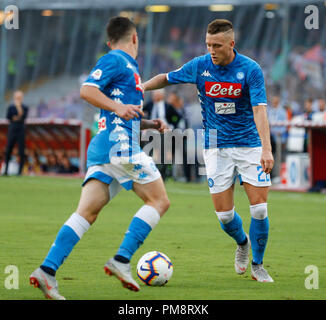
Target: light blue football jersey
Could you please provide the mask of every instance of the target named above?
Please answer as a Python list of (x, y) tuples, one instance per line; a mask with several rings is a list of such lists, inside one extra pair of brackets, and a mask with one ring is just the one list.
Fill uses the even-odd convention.
[[(119, 103), (124, 104), (143, 105), (144, 96), (139, 73), (138, 64), (130, 55), (121, 50), (111, 50), (109, 53), (100, 58), (83, 85), (94, 86), (111, 99)], [(100, 113), (98, 133), (92, 139), (89, 145), (87, 153), (87, 167), (99, 164), (110, 163), (111, 156), (130, 157), (142, 151), (139, 144), (140, 130), (140, 123), (141, 117), (132, 119), (128, 121), (119, 117), (113, 112), (101, 109)]]
[(252, 107), (267, 104), (264, 80), (262, 71), (258, 63), (246, 56), (240, 54), (235, 50), (235, 59), (229, 64), (225, 66), (214, 65), (209, 54), (197, 57), (187, 63), (180, 68), (167, 74), (167, 79), (170, 84), (185, 83), (192, 83), (197, 85), (198, 95), (202, 110), (202, 114), (204, 133), (204, 148), (247, 147), (257, 147), (261, 146), (261, 141), (254, 120)]

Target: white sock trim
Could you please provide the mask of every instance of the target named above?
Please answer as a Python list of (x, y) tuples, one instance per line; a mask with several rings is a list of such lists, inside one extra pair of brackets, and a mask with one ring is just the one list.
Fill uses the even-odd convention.
[(152, 227), (152, 229), (157, 225), (160, 220), (160, 216), (158, 212), (154, 207), (147, 205), (143, 205), (138, 211), (135, 215), (134, 217), (136, 217), (142, 220)]
[(232, 209), (228, 211), (222, 212), (217, 212), (216, 210), (216, 214), (219, 220), (222, 224), (226, 224), (232, 221), (234, 217), (234, 206), (233, 209)]
[(73, 229), (80, 239), (87, 230), (89, 229), (90, 225), (88, 221), (77, 213), (75, 211), (65, 223), (64, 225), (66, 225)]
[(267, 203), (259, 203), (261, 204), (251, 205), (250, 208), (250, 212), (251, 216), (255, 219), (262, 220), (266, 218), (267, 218), (268, 214), (267, 205)]

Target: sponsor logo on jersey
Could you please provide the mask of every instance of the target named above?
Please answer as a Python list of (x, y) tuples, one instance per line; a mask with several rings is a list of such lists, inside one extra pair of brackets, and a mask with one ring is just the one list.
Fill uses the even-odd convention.
[(102, 70), (100, 69), (98, 69), (94, 71), (91, 75), (92, 78), (96, 80), (99, 80), (100, 79), (102, 75)]
[(206, 70), (200, 75), (203, 76), (208, 77), (212, 77), (209, 71), (207, 70)]
[(215, 112), (218, 114), (234, 114), (236, 111), (235, 107), (235, 103), (233, 102), (229, 102), (231, 103), (215, 103)]
[(98, 121), (98, 132), (100, 132), (104, 130), (106, 130), (106, 117), (101, 117)]
[(212, 97), (215, 98), (240, 98), (242, 95), (242, 84), (240, 83), (215, 82), (205, 82), (205, 86), (206, 96)]

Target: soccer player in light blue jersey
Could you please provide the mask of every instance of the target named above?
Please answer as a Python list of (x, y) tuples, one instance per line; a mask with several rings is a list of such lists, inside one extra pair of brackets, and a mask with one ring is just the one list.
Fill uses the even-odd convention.
[[(160, 74), (144, 83), (144, 90), (152, 90), (164, 87), (171, 84), (188, 83), (196, 84), (202, 111), (204, 134), (204, 157), (209, 187), (217, 217), (223, 230), (236, 241), (237, 245), (235, 256), (235, 269), (238, 274), (244, 274), (248, 268), (249, 260), (250, 242), (252, 251), (251, 275), (253, 279), (262, 282), (274, 282), (263, 265), (263, 259), (269, 232), (269, 222), (267, 208), (267, 200), (270, 183), (270, 175), (274, 162), (271, 150), (270, 133), (266, 110), (267, 105), (264, 80), (261, 68), (255, 61), (239, 53), (235, 49), (234, 33), (232, 23), (223, 19), (218, 19), (211, 22), (208, 26), (206, 36), (206, 42), (208, 54), (195, 58), (176, 70), (166, 74)], [(248, 236), (244, 231), (240, 215), (235, 211), (234, 202), (234, 182), (238, 175), (243, 185), (250, 203), (251, 224)]]
[(147, 156), (140, 147), (139, 140), (140, 129), (156, 129), (161, 132), (168, 128), (160, 119), (148, 120), (140, 119), (143, 115), (142, 108), (144, 95), (136, 59), (138, 48), (138, 38), (135, 25), (128, 18), (114, 17), (109, 22), (107, 26), (108, 44), (112, 50), (107, 54), (100, 58), (81, 88), (81, 97), (100, 109), (99, 130), (97, 135), (91, 140), (87, 153), (87, 171), (77, 209), (63, 225), (42, 264), (30, 275), (30, 283), (41, 289), (47, 298), (60, 300), (65, 298), (59, 294), (55, 273), (84, 234), (95, 221), (100, 211), (121, 189), (132, 190), (143, 200), (144, 204), (133, 217), (119, 249), (114, 257), (108, 260), (104, 267), (105, 272), (116, 277), (122, 282), (123, 286), (133, 291), (139, 291), (139, 285), (132, 277), (130, 267), (130, 261), (134, 253), (144, 241), (163, 215), (168, 210), (169, 202), (162, 178), (151, 157)]

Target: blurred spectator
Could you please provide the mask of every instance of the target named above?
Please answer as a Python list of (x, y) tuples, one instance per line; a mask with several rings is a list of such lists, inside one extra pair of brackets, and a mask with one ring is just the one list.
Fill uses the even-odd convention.
[(29, 174), (39, 174), (43, 173), (42, 165), (41, 164), (38, 153), (36, 150), (30, 150), (29, 157), (28, 156), (29, 164), (29, 169), (28, 167)]
[(15, 91), (13, 97), (14, 103), (8, 107), (7, 114), (7, 118), (10, 122), (8, 132), (8, 138), (6, 152), (6, 160), (5, 158), (6, 167), (3, 175), (8, 175), (8, 167), (11, 155), (14, 147), (17, 142), (18, 144), (20, 163), (17, 175), (21, 175), (24, 166), (25, 156), (25, 125), (24, 123), (28, 113), (28, 107), (23, 104), (24, 95), (22, 91)]
[(47, 156), (47, 163), (44, 165), (43, 170), (44, 172), (49, 173), (58, 173), (60, 168), (59, 167), (59, 166), (56, 155), (52, 153)]
[[(309, 98), (305, 100), (304, 105), (304, 110), (303, 114), (304, 120), (310, 120), (310, 122), (313, 118), (313, 113), (314, 115), (313, 108), (313, 99), (311, 98)], [(308, 145), (309, 143), (308, 138), (309, 140), (308, 131), (306, 127), (305, 129), (304, 142), (303, 152), (308, 152)]]
[(325, 112), (326, 110), (326, 103), (325, 99), (321, 98), (319, 99), (318, 100), (318, 112)]
[(48, 106), (44, 100), (42, 98), (37, 106), (37, 114), (36, 116), (40, 118), (45, 117), (47, 116), (48, 110)]
[(58, 173), (64, 174), (68, 174), (77, 173), (79, 171), (78, 167), (75, 166), (71, 164), (69, 159), (65, 154), (61, 159), (59, 166), (59, 167)]
[(326, 104), (325, 99), (321, 98), (319, 100), (318, 98), (317, 104), (318, 108), (316, 112), (314, 112), (312, 116), (312, 120), (316, 123), (321, 124), (326, 123)]
[(150, 119), (156, 119), (158, 118), (164, 121), (172, 128), (174, 128), (174, 123), (178, 122), (179, 121), (175, 119), (179, 119), (179, 115), (174, 108), (170, 104), (165, 101), (165, 89), (160, 89), (152, 92), (152, 101), (151, 101), (144, 106), (143, 110), (145, 114), (145, 118)]
[(167, 102), (173, 107), (177, 114), (172, 115), (171, 120), (171, 124), (172, 124), (174, 128), (178, 128), (183, 130), (187, 128), (189, 128), (188, 127), (185, 110), (184, 107), (184, 102), (180, 95), (175, 91), (172, 91), (168, 96)]
[[(279, 170), (280, 164), (279, 162), (285, 160), (276, 156), (280, 156), (284, 157), (285, 153), (281, 151), (285, 150), (287, 129), (285, 126), (270, 126), (271, 141), (272, 151), (275, 161), (275, 165), (271, 173), (271, 177), (279, 177)], [(268, 118), (270, 123), (281, 121), (287, 121), (287, 114), (280, 102), (280, 98), (277, 94), (271, 98), (271, 106), (268, 110)]]
[(309, 98), (305, 100), (304, 105), (304, 113), (303, 111), (304, 119), (307, 120), (312, 120), (312, 116), (314, 112), (313, 111), (313, 99), (311, 98)]
[[(271, 102), (270, 108), (268, 108), (268, 118), (270, 123), (276, 122), (279, 121), (284, 121), (288, 119), (288, 117), (287, 113), (283, 107), (280, 102), (280, 97), (277, 95), (272, 97)], [(284, 143), (286, 139), (286, 127), (282, 126), (271, 126), (270, 130), (271, 132), (271, 140), (273, 152), (275, 152), (276, 146), (276, 144), (278, 137), (281, 139), (282, 143)]]
[[(171, 118), (172, 122), (174, 128), (179, 129), (183, 131), (188, 128), (188, 125), (184, 108), (184, 104), (183, 100), (180, 95), (176, 91), (172, 91), (169, 95), (167, 100), (169, 104), (173, 107), (178, 115)], [(191, 182), (191, 165), (187, 163), (187, 140), (184, 136), (183, 141), (183, 147), (181, 151), (183, 160), (182, 169), (184, 178), (187, 182)], [(171, 147), (174, 153), (179, 152), (179, 148), (176, 148), (174, 139)], [(178, 164), (174, 167), (177, 168)]]
[[(165, 89), (160, 89), (152, 92), (152, 100), (143, 107), (145, 118), (152, 119), (156, 119), (158, 118), (164, 121), (171, 127), (169, 128), (174, 128), (174, 124), (178, 122), (180, 117), (176, 110), (169, 104), (165, 100)], [(161, 160), (161, 164), (157, 164), (162, 176), (163, 180), (172, 175), (172, 169), (171, 165), (165, 163), (168, 158), (173, 158), (173, 150), (165, 150), (164, 141), (164, 134), (161, 134), (161, 143), (160, 148)]]
[(293, 116), (293, 112), (290, 104), (286, 103), (284, 106), (284, 107), (286, 114), (286, 120), (290, 121), (291, 120)]

